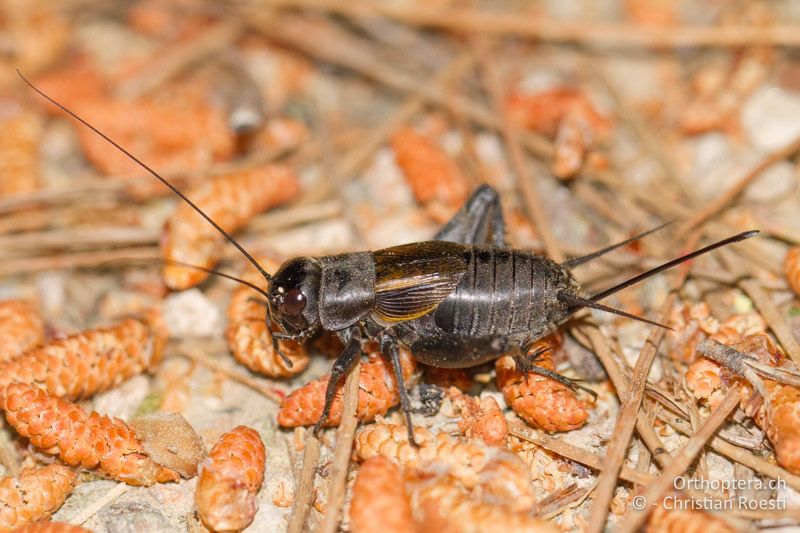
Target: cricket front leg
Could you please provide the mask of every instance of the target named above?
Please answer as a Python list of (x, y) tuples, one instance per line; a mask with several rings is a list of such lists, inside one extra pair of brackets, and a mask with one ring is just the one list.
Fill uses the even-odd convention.
[(361, 354), (361, 344), (357, 334), (355, 334), (355, 328), (351, 328), (342, 335), (345, 345), (344, 350), (334, 362), (326, 389), (325, 397), (325, 401), (322, 413), (314, 428), (315, 435), (319, 433), (329, 417), (333, 402), (335, 398), (338, 384), (343, 378), (352, 368), (356, 360)]

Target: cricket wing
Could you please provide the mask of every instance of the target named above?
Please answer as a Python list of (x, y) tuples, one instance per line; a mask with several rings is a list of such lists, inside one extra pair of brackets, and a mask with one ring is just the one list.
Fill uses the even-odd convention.
[(375, 311), (382, 320), (389, 322), (401, 322), (415, 319), (432, 311), (457, 287), (466, 271), (465, 246), (457, 243), (437, 241), (429, 241), (398, 246), (374, 252), (376, 272), (376, 283), (375, 287), (376, 303)]

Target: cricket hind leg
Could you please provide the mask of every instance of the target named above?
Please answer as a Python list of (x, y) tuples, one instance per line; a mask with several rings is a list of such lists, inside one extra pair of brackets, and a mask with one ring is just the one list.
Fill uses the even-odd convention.
[(575, 381), (547, 368), (537, 365), (536, 362), (541, 359), (544, 354), (552, 349), (547, 346), (538, 348), (534, 353), (528, 355), (530, 344), (520, 348), (520, 352), (514, 356), (515, 363), (518, 369), (525, 374), (532, 373), (540, 375), (551, 379), (567, 387), (574, 392), (582, 391), (588, 393), (596, 401), (597, 395), (594, 391), (582, 385)]
[(380, 335), (379, 340), (382, 354), (390, 359), (394, 373), (402, 410), (406, 419), (409, 442), (416, 447), (418, 446), (414, 436), (414, 429), (411, 415), (412, 411), (411, 402), (406, 387), (399, 355), (399, 346), (396, 337), (390, 333), (385, 332)]
[(344, 335), (345, 347), (343, 351), (335, 361), (332, 367), (330, 377), (326, 388), (325, 401), (322, 413), (314, 428), (315, 435), (319, 433), (330, 415), (331, 407), (336, 395), (338, 384), (342, 379), (350, 370), (357, 359), (361, 354), (361, 344), (359, 338), (352, 330), (348, 330)]
[(437, 233), (432, 239), (442, 241), (455, 242), (465, 244), (490, 244), (500, 247), (506, 246), (505, 235), (505, 223), (503, 215), (500, 196), (495, 189), (488, 185), (481, 185), (475, 191), (462, 208)]

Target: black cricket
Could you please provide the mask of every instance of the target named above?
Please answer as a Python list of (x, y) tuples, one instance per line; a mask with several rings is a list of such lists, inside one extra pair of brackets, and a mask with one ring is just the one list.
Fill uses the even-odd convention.
[(509, 248), (505, 241), (505, 227), (499, 195), (487, 184), (478, 188), (460, 211), (430, 241), (407, 244), (370, 252), (355, 252), (332, 256), (292, 258), (271, 275), (229, 234), (163, 177), (86, 121), (23, 79), (31, 88), (121, 151), (168, 187), (209, 222), (255, 266), (268, 282), (268, 291), (223, 273), (213, 272), (246, 284), (266, 297), (267, 322), (276, 322), (282, 330), (272, 336), (277, 351), (279, 338), (303, 342), (322, 330), (338, 333), (346, 348), (333, 364), (323, 413), (314, 430), (319, 430), (328, 417), (338, 384), (361, 354), (362, 339), (378, 340), (382, 354), (391, 361), (408, 427), (410, 441), (414, 443), (411, 408), (400, 365), (399, 344), (406, 345), (418, 361), (435, 367), (462, 368), (477, 366), (509, 353), (515, 356), (519, 368), (554, 378), (574, 388), (579, 385), (535, 364), (537, 354), (527, 355), (532, 344), (564, 323), (580, 309), (591, 308), (613, 313), (661, 327), (667, 326), (598, 303), (603, 298), (658, 273), (717, 248), (755, 236), (759, 231), (744, 232), (710, 245), (656, 267), (597, 294), (584, 297), (571, 269), (661, 228), (654, 229), (588, 255), (560, 264), (529, 251)]

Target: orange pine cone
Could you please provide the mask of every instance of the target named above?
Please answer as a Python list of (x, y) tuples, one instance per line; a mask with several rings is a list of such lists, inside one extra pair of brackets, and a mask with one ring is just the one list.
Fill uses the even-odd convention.
[(496, 400), (490, 396), (483, 398), (477, 398), (462, 394), (454, 387), (448, 392), (455, 408), (459, 410), (462, 418), (457, 424), (463, 435), (469, 438), (477, 438), (489, 445), (498, 446), (504, 444), (508, 433), (508, 428), (506, 419)]
[(38, 522), (14, 530), (14, 533), (93, 533), (88, 529), (74, 525), (60, 522)]
[(537, 504), (532, 483), (530, 468), (518, 455), (509, 451), (499, 450), (486, 465), (480, 470), (478, 482), (473, 491), (473, 496), (485, 503), (503, 506), (514, 511), (530, 511)]
[(0, 363), (13, 359), (28, 350), (44, 342), (45, 331), (43, 322), (37, 310), (28, 303), (22, 300), (0, 301)]
[(456, 387), (462, 391), (466, 391), (471, 387), (473, 380), (464, 369), (460, 369), (440, 368), (431, 366), (421, 365), (423, 369), (425, 383), (434, 384), (442, 388), (447, 389), (451, 387)]
[[(359, 380), (359, 394), (356, 415), (360, 421), (373, 421), (377, 415), (383, 415), (400, 401), (396, 380), (390, 363), (374, 351), (370, 356), (370, 360), (361, 364)], [(330, 376), (326, 375), (305, 385), (291, 393), (283, 402), (277, 416), (278, 422), (282, 427), (292, 427), (316, 424), (322, 413), (325, 401), (325, 391)], [(344, 380), (341, 380), (325, 427), (339, 426), (341, 419), (343, 400), (343, 390)], [(416, 362), (406, 349), (400, 347), (400, 358), (404, 379), (408, 385), (416, 370)]]
[(353, 487), (352, 498), (349, 512), (350, 520), (350, 530), (354, 533), (371, 533), (380, 531), (384, 533), (413, 533), (417, 530), (414, 521), (409, 497), (405, 490), (402, 472), (396, 464), (385, 458), (377, 456), (365, 461), (360, 467)]
[(0, 399), (0, 407), (4, 410), (7, 421), (22, 436), (29, 439), (31, 444), (47, 453), (59, 456), (65, 464), (91, 469), (96, 468), (108, 476), (132, 485), (151, 485), (157, 482), (177, 481), (179, 477), (175, 472), (157, 464), (144, 453), (141, 443), (131, 428), (121, 420), (100, 415), (94, 412), (88, 414), (77, 405), (54, 396), (39, 387), (21, 383), (14, 383), (6, 387)]
[(356, 456), (361, 461), (380, 456), (393, 461), (408, 470), (446, 467), (449, 475), (456, 478), (468, 488), (499, 498), (513, 490), (519, 489), (519, 499), (530, 505), (534, 503), (529, 470), (521, 459), (501, 449), (472, 442), (463, 442), (446, 433), (440, 433), (433, 436), (425, 428), (415, 428), (415, 437), (420, 447), (413, 447), (409, 442), (405, 426), (379, 423), (367, 426), (358, 433), (355, 443)]
[(0, 128), (3, 133), (0, 137), (0, 198), (35, 191), (41, 187), (39, 157), (39, 147), (43, 130), (43, 121), (39, 115), (23, 109), (15, 102), (5, 100), (0, 102)]
[(689, 367), (684, 378), (685, 384), (688, 391), (693, 394), (696, 399), (708, 400), (717, 391), (722, 387), (722, 378), (720, 365), (717, 363), (704, 357), (700, 357), (693, 363)]
[(417, 511), (417, 518), (421, 531), (435, 531), (445, 533), (477, 533), (492, 531), (536, 533), (541, 532), (554, 533), (558, 531), (553, 525), (533, 517), (524, 512), (516, 512), (506, 507), (483, 502), (475, 499), (455, 480), (445, 475), (431, 480), (420, 479), (412, 481), (412, 500)]
[[(497, 385), (503, 393), (506, 400), (516, 414), (530, 424), (548, 431), (565, 431), (581, 428), (588, 418), (588, 413), (584, 402), (576, 398), (574, 392), (564, 385), (547, 377), (532, 373), (526, 376), (521, 372), (517, 371), (514, 359), (508, 355), (496, 360)], [(537, 365), (553, 371), (552, 350), (544, 353), (536, 363)], [(557, 343), (550, 336), (536, 343), (532, 351), (545, 342), (553, 346)]]
[[(57, 95), (59, 102), (70, 108), (82, 113), (83, 103), (95, 101), (105, 97), (108, 89), (106, 82), (94, 64), (87, 57), (83, 56), (71, 61), (66, 62), (35, 77), (34, 84), (46, 94)], [(37, 103), (44, 114), (61, 117), (63, 113), (60, 109), (43, 99), (37, 99)]]
[[(150, 165), (164, 174), (178, 171), (185, 172), (207, 168), (210, 163), (231, 158), (235, 151), (234, 135), (227, 126), (222, 112), (190, 94), (181, 94), (182, 98), (157, 102), (147, 100), (129, 101), (99, 98), (80, 101), (80, 112), (84, 118)], [(86, 158), (103, 173), (112, 176), (139, 176), (142, 172), (128, 158), (114, 150), (109, 150), (107, 142), (86, 128), (78, 128), (77, 132), (80, 144)]]
[(304, 371), (311, 360), (305, 346), (292, 341), (279, 341), (279, 345), (283, 353), (287, 355), (293, 364), (291, 368), (287, 367), (283, 360), (273, 347), (271, 333), (267, 327), (264, 306), (253, 300), (253, 291), (245, 286), (234, 291), (228, 309), (228, 323), (226, 334), (228, 345), (236, 360), (252, 371), (274, 378), (286, 378)]
[(198, 514), (205, 525), (214, 531), (240, 531), (251, 523), (257, 510), (256, 495), (263, 482), (266, 457), (266, 450), (257, 432), (245, 426), (238, 426), (221, 437), (202, 464), (195, 494), (195, 501)]
[(40, 468), (23, 469), (16, 478), (10, 477), (0, 478), (0, 532), (11, 531), (30, 523), (49, 518), (50, 515), (59, 509), (76, 484), (77, 474), (63, 465), (54, 464)]
[(55, 395), (73, 400), (85, 399), (99, 392), (110, 389), (127, 379), (153, 367), (160, 361), (167, 336), (159, 314), (153, 312), (148, 314), (147, 320), (139, 319), (127, 319), (112, 327), (86, 331), (36, 348), (13, 360), (0, 365), (0, 390), (10, 383), (19, 382), (39, 385)]
[(467, 183), (455, 161), (440, 147), (428, 138), (409, 127), (404, 127), (397, 130), (392, 137), (391, 142), (397, 164), (401, 169), (417, 201), (424, 205), (434, 204), (444, 208), (445, 214), (451, 214), (463, 205), (469, 192)]
[(506, 100), (507, 111), (514, 122), (521, 126), (541, 133), (551, 138), (555, 138), (563, 120), (571, 114), (577, 114), (585, 120), (588, 129), (594, 136), (601, 137), (607, 136), (613, 127), (610, 120), (599, 113), (591, 102), (583, 92), (577, 89), (565, 87), (558, 87), (533, 94), (513, 93)]
[(800, 295), (800, 246), (793, 246), (787, 251), (783, 265), (784, 274), (790, 286), (795, 293), (796, 294)]
[[(213, 220), (228, 232), (234, 232), (248, 223), (251, 218), (257, 214), (291, 199), (299, 193), (299, 182), (295, 174), (283, 165), (265, 165), (260, 167), (236, 172), (218, 177), (188, 192), (187, 196)], [(181, 203), (167, 222), (161, 243), (161, 255), (167, 261), (176, 261), (208, 268), (213, 267), (218, 259), (225, 240), (216, 230), (187, 204)], [(199, 284), (209, 276), (205, 272), (168, 264), (162, 269), (165, 282), (171, 289), (185, 289)]]
[(764, 380), (764, 384), (768, 392), (768, 397), (756, 416), (756, 420), (763, 429), (774, 446), (776, 458), (779, 465), (795, 474), (800, 474), (800, 389), (787, 385), (783, 385), (771, 380)]

